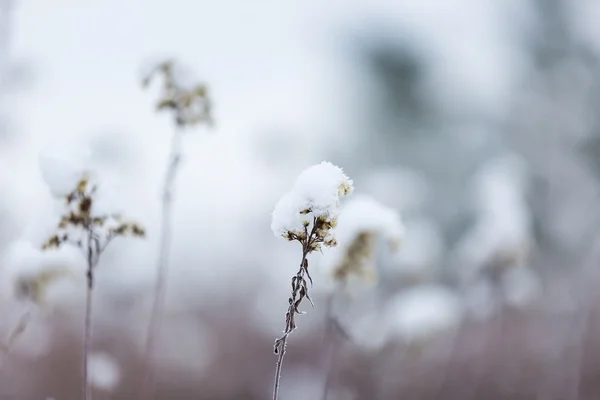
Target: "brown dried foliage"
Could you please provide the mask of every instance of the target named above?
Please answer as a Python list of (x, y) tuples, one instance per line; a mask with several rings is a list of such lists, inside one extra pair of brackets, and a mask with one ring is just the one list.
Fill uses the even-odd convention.
[(309, 295), (309, 289), (307, 279), (312, 284), (312, 279), (308, 270), (308, 254), (316, 250), (320, 250), (322, 245), (331, 247), (336, 245), (335, 240), (326, 240), (327, 233), (334, 225), (324, 217), (314, 217), (311, 232), (308, 231), (309, 224), (304, 223), (304, 232), (299, 233), (289, 232), (286, 238), (291, 241), (298, 241), (302, 246), (302, 259), (299, 270), (292, 279), (292, 288), (291, 295), (288, 301), (289, 307), (286, 313), (286, 325), (283, 336), (275, 341), (274, 348), (274, 353), (279, 354), (284, 344), (284, 339), (296, 328), (295, 315), (299, 314), (303, 314), (299, 309), (300, 304), (306, 298), (313, 306), (313, 303)]
[(208, 90), (206, 84), (200, 84), (190, 87), (183, 87), (178, 84), (175, 74), (174, 69), (175, 64), (174, 60), (167, 60), (157, 65), (151, 73), (143, 80), (142, 84), (145, 88), (150, 84), (153, 78), (157, 74), (162, 74), (163, 78), (163, 91), (157, 102), (156, 107), (157, 111), (165, 110), (169, 110), (173, 112), (176, 124), (180, 127), (195, 125), (201, 123), (212, 125), (213, 121), (212, 116), (212, 103), (208, 95)]
[[(56, 233), (47, 240), (41, 248), (45, 249), (58, 248), (66, 243), (74, 245), (86, 251), (86, 257), (91, 253), (91, 261), (92, 267), (96, 265), (102, 252), (115, 237), (122, 236), (145, 237), (145, 229), (137, 223), (124, 221), (119, 214), (113, 214), (97, 215), (93, 213), (94, 197), (97, 190), (97, 185), (90, 186), (88, 178), (84, 177), (78, 183), (76, 189), (65, 196), (66, 205), (69, 209), (61, 218)], [(69, 228), (86, 232), (89, 237), (91, 249), (86, 248), (86, 244), (80, 239), (72, 239), (73, 232), (69, 232)]]

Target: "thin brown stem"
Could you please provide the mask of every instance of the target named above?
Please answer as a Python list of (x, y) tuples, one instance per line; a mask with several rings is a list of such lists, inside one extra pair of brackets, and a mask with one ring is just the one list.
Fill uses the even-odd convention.
[(313, 226), (310, 234), (305, 226), (305, 234), (303, 239), (297, 239), (302, 245), (302, 258), (298, 272), (292, 279), (292, 291), (289, 300), (289, 306), (286, 315), (286, 325), (283, 336), (277, 339), (274, 346), (274, 353), (278, 356), (275, 379), (274, 383), (273, 400), (277, 400), (279, 390), (283, 360), (286, 349), (287, 341), (287, 337), (296, 329), (295, 314), (302, 314), (297, 308), (305, 297), (312, 305), (312, 301), (308, 293), (308, 284), (306, 278), (312, 283), (312, 280), (308, 271), (308, 263), (307, 256), (312, 251), (313, 245), (318, 239), (316, 235), (317, 225), (316, 217), (313, 221)]
[(276, 367), (276, 371), (274, 383), (273, 400), (277, 400), (278, 398), (280, 384), (281, 372), (283, 361), (286, 352), (287, 338), (286, 334), (282, 339), (278, 356)]
[(88, 361), (90, 352), (92, 336), (92, 306), (93, 284), (93, 269), (95, 262), (94, 263), (93, 238), (92, 231), (88, 229), (87, 254), (87, 289), (84, 333), (84, 337), (82, 361), (82, 393), (85, 400), (92, 400), (92, 393), (88, 375)]
[(165, 176), (162, 198), (160, 246), (157, 269), (157, 277), (155, 282), (154, 297), (148, 329), (145, 347), (146, 367), (143, 384), (141, 399), (150, 399), (154, 397), (155, 387), (154, 354), (157, 338), (159, 337), (165, 303), (172, 230), (172, 217), (173, 189), (181, 157), (181, 131), (175, 131), (172, 137), (171, 147), (169, 161)]

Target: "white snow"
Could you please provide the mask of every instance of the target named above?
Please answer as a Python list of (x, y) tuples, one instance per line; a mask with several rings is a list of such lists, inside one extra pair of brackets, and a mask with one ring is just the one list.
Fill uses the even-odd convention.
[(120, 369), (115, 359), (109, 354), (102, 352), (97, 352), (90, 354), (88, 361), (89, 377), (92, 386), (102, 390), (109, 391), (114, 390), (118, 385), (120, 378)]
[(387, 271), (389, 274), (406, 277), (416, 277), (425, 278), (432, 275), (440, 265), (445, 251), (445, 245), (443, 241), (441, 230), (439, 226), (434, 220), (423, 217), (406, 221), (406, 230), (411, 233), (404, 238), (402, 246), (402, 250), (396, 254), (396, 263), (394, 263), (394, 268)]
[(272, 221), (271, 228), (276, 237), (287, 235), (290, 232), (304, 232), (304, 223), (311, 223), (313, 218), (324, 217), (331, 221), (337, 217), (340, 204), (340, 198), (352, 192), (352, 182), (340, 167), (324, 161), (305, 170), (300, 174), (290, 191), (283, 195), (276, 205), (272, 214)]
[(463, 271), (467, 275), (475, 273), (482, 267), (499, 255), (509, 256), (520, 264), (525, 263), (532, 243), (530, 211), (525, 198), (526, 182), (522, 161), (516, 156), (508, 155), (489, 161), (476, 176), (473, 185), (475, 192), (474, 200), (478, 212), (476, 224), (466, 235), (458, 245), (457, 254), (462, 265)]
[[(399, 249), (404, 237), (405, 229), (399, 212), (380, 203), (370, 196), (361, 194), (350, 199), (341, 207), (335, 234), (338, 246), (327, 250), (323, 255), (319, 270), (324, 274), (325, 282), (332, 284), (326, 286), (327, 290), (331, 290), (336, 286), (334, 282), (329, 282), (333, 277), (333, 273), (343, 261), (347, 254), (349, 248), (359, 235), (366, 233), (371, 234), (376, 238), (385, 240), (389, 245), (390, 252), (395, 252)], [(377, 273), (375, 267), (375, 248), (373, 248), (373, 256), (369, 263), (361, 266), (361, 274), (351, 274), (345, 278), (344, 289), (357, 295), (363, 290), (371, 287), (377, 280)]]
[(51, 144), (42, 150), (39, 157), (39, 161), (42, 177), (53, 195), (59, 197), (64, 196), (73, 190), (84, 174), (91, 172), (89, 168), (91, 163), (91, 153), (90, 148), (80, 143), (69, 143), (64, 142)]
[(401, 218), (399, 212), (382, 204), (370, 196), (366, 195), (356, 195), (346, 203), (341, 209), (336, 232), (336, 238), (341, 247), (350, 245), (355, 238), (361, 233), (370, 232), (380, 235), (392, 244), (400, 244), (405, 235), (405, 228)]
[(464, 315), (464, 308), (455, 293), (441, 286), (433, 285), (422, 285), (410, 289), (395, 296), (389, 303), (387, 307), (389, 334), (398, 337), (407, 342), (427, 340), (439, 334), (450, 331), (457, 327)]

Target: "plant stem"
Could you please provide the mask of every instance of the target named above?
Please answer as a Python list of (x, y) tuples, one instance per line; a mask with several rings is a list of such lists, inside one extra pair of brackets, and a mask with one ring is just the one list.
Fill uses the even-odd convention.
[(157, 338), (159, 337), (165, 301), (170, 250), (172, 233), (172, 218), (173, 188), (181, 157), (181, 131), (177, 130), (172, 135), (170, 154), (166, 172), (162, 196), (161, 225), (157, 271), (157, 275), (154, 292), (154, 298), (145, 346), (146, 366), (141, 398), (152, 398), (155, 391), (155, 373), (153, 364), (154, 352)]
[(276, 371), (274, 383), (273, 400), (278, 400), (278, 396), (280, 384), (281, 372), (283, 361), (286, 351), (287, 340), (287, 336), (288, 335), (284, 336), (280, 345), (279, 350), (278, 358), (276, 366)]
[(328, 300), (326, 315), (326, 335), (325, 339), (328, 343), (329, 350), (327, 355), (326, 366), (326, 377), (323, 389), (321, 400), (326, 400), (327, 398), (331, 383), (339, 346), (335, 336), (335, 326), (332, 313), (333, 299), (333, 294)]
[[(308, 287), (306, 286), (305, 273), (310, 278), (308, 274), (308, 265), (307, 258), (313, 238), (315, 228), (313, 228), (310, 235), (302, 242), (303, 254), (299, 270), (292, 279), (292, 293), (289, 299), (289, 306), (286, 315), (286, 325), (283, 336), (276, 340), (275, 348), (275, 352), (278, 356), (276, 367), (276, 372), (274, 384), (273, 400), (277, 400), (280, 383), (282, 365), (286, 349), (287, 338), (293, 331), (296, 327), (295, 318), (295, 314), (298, 313), (297, 308), (300, 301), (305, 297), (312, 303), (308, 294)], [(297, 296), (300, 296), (299, 300)]]
[(85, 319), (84, 338), (83, 351), (82, 370), (83, 386), (82, 390), (84, 400), (92, 400), (92, 394), (91, 387), (89, 383), (88, 372), (88, 358), (90, 351), (92, 335), (92, 305), (93, 283), (94, 252), (92, 246), (92, 232), (88, 230), (88, 239), (87, 260), (88, 264), (87, 273), (87, 289), (86, 304)]

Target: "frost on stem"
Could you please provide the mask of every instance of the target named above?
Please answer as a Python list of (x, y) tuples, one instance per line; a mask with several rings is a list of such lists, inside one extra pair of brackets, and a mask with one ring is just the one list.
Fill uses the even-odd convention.
[(176, 64), (174, 60), (167, 60), (157, 63), (151, 64), (146, 72), (142, 75), (142, 83), (143, 87), (149, 86), (155, 75), (161, 74), (163, 78), (162, 92), (157, 101), (156, 106), (157, 111), (167, 110), (172, 112), (176, 123), (178, 127), (190, 126), (202, 123), (212, 125), (212, 103), (208, 95), (207, 86), (192, 79), (190, 79), (180, 65)]
[(277, 366), (274, 389), (274, 400), (277, 398), (281, 368), (288, 335), (296, 328), (295, 315), (300, 314), (299, 307), (301, 303), (305, 298), (312, 304), (307, 279), (312, 283), (312, 279), (309, 273), (307, 255), (314, 251), (319, 250), (324, 246), (333, 247), (337, 244), (333, 231), (337, 223), (338, 211), (340, 204), (340, 198), (351, 193), (353, 189), (352, 182), (340, 168), (328, 162), (323, 162), (304, 170), (297, 179), (291, 190), (282, 197), (275, 207), (272, 217), (272, 230), (277, 237), (282, 237), (289, 241), (298, 241), (302, 247), (302, 257), (298, 271), (292, 279), (292, 288), (283, 336), (276, 340), (274, 346), (274, 353), (279, 356)]

